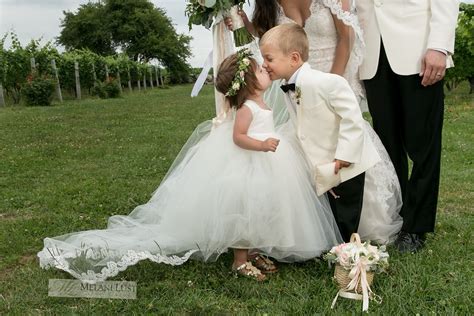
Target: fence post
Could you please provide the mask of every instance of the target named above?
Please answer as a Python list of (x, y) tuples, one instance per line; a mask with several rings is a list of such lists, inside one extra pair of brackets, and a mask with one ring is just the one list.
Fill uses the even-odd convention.
[(128, 87), (131, 93), (133, 91), (131, 81), (130, 68), (131, 67), (127, 66), (128, 82)]
[(141, 82), (139, 78), (137, 81), (138, 90), (141, 91)]
[(53, 59), (52, 58), (51, 63), (55, 77), (56, 81), (56, 88), (57, 96), (60, 102), (63, 102), (62, 93), (61, 91), (59, 78), (57, 69), (55, 60)]
[(97, 82), (97, 77), (95, 69), (95, 65), (96, 64), (92, 63), (92, 72), (94, 83), (93, 85), (96, 86)]
[(160, 81), (163, 88), (164, 86), (164, 80), (162, 74), (162, 70), (160, 67), (159, 71)]
[(145, 68), (143, 75), (143, 88), (145, 89), (147, 88), (146, 79), (146, 72), (147, 72)]
[(150, 68), (148, 69), (148, 73), (150, 76), (150, 82), (151, 88), (154, 88), (153, 79), (152, 73), (152, 69)]
[(160, 85), (158, 76), (158, 72), (157, 68), (159, 67), (154, 67), (155, 72), (156, 86), (159, 87)]
[(36, 58), (32, 57), (30, 59), (31, 72), (34, 73), (36, 72), (36, 66), (35, 59)]
[(117, 70), (117, 79), (120, 92), (121, 93), (123, 93), (121, 81), (120, 72), (118, 68)]
[(76, 90), (76, 95), (78, 100), (81, 100), (81, 89), (80, 84), (79, 69), (79, 65), (77, 61), (75, 61), (74, 64), (75, 72)]
[(3, 93), (3, 87), (1, 83), (0, 84), (0, 106), (5, 106), (4, 94)]
[(105, 70), (106, 76), (105, 80), (107, 81), (109, 77), (109, 71), (108, 66), (109, 65), (105, 64)]

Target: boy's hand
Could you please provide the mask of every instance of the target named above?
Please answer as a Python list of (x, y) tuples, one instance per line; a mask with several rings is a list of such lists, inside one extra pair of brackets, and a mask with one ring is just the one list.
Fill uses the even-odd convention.
[(351, 164), (351, 163), (346, 161), (335, 159), (335, 174), (339, 174), (338, 173), (340, 169), (349, 167)]
[(279, 144), (280, 140), (273, 138), (269, 138), (267, 139), (261, 143), (261, 150), (265, 152), (266, 152), (270, 151), (275, 152)]

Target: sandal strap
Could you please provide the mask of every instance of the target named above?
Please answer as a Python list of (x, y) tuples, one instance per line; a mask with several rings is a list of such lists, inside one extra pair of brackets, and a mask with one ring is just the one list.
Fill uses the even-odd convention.
[(256, 261), (258, 261), (259, 260), (263, 262), (259, 264), (267, 270), (270, 269), (275, 269), (276, 267), (273, 261), (271, 260), (267, 257), (263, 255), (259, 254), (253, 259)]
[(261, 271), (257, 268), (254, 266), (253, 266), (251, 262), (247, 262), (239, 266), (234, 270), (239, 271), (240, 271), (244, 269), (247, 269), (247, 272), (242, 272), (249, 276), (257, 276), (262, 275)]

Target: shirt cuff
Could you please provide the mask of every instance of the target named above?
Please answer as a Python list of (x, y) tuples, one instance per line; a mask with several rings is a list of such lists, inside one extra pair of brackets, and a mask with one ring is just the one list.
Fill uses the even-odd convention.
[(439, 48), (429, 48), (432, 50), (438, 51), (446, 55), (446, 57), (449, 53), (447, 50)]

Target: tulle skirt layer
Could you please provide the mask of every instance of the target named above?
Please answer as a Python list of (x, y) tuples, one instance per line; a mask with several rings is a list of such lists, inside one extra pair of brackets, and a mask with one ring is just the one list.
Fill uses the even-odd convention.
[(90, 282), (101, 281), (144, 259), (175, 265), (182, 264), (190, 258), (213, 260), (231, 248), (243, 248), (261, 252), (282, 261), (290, 262), (306, 260), (317, 256), (342, 241), (326, 198), (318, 198), (314, 193), (304, 156), (292, 135), (283, 128), (277, 135), (252, 135), (263, 139), (271, 136), (281, 139), (276, 153), (242, 150), (232, 142), (232, 122), (228, 121), (209, 132), (210, 121), (201, 125), (180, 154), (168, 174), (146, 204), (139, 206), (128, 216), (114, 216), (110, 218), (106, 229), (85, 231), (44, 239), (44, 249), (38, 254), (41, 266), (46, 267), (52, 266), (67, 271), (77, 278)]

